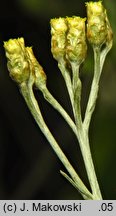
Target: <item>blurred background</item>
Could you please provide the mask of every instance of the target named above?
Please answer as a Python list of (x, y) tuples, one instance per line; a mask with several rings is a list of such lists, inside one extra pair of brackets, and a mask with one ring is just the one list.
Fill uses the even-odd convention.
[[(65, 171), (63, 166), (40, 131), (30, 113), (15, 83), (10, 79), (7, 68), (5, 55), (3, 47), (3, 42), (11, 38), (24, 37), (26, 46), (33, 46), (35, 55), (46, 72), (47, 78), (47, 84), (48, 88), (55, 97), (73, 118), (69, 99), (64, 81), (58, 68), (57, 63), (53, 58), (50, 49), (50, 19), (55, 17), (64, 16), (70, 16), (74, 15), (86, 17), (85, 1), (83, 0), (29, 0), (3, 0), (0, 5), (0, 199), (78, 199), (82, 199), (78, 193), (60, 174), (59, 169)], [(116, 41), (115, 37), (116, 27), (115, 23), (116, 17), (115, 9), (116, 7), (116, 0), (111, 1), (105, 0), (103, 2), (108, 12), (109, 18), (114, 34), (114, 44), (112, 49), (108, 55), (104, 65), (103, 72), (100, 83), (99, 95), (96, 108), (91, 122), (90, 135), (91, 148), (97, 175), (104, 199), (116, 199), (116, 60)], [(61, 116), (44, 100), (42, 95), (39, 91), (35, 91), (35, 95), (43, 114), (44, 118), (53, 134), (79, 174), (87, 186), (89, 186), (79, 147), (75, 137)], [(91, 47), (88, 44), (88, 53), (87, 58), (81, 70), (81, 79), (83, 84), (82, 101), (82, 111), (84, 113), (91, 82), (93, 67), (93, 55)]]

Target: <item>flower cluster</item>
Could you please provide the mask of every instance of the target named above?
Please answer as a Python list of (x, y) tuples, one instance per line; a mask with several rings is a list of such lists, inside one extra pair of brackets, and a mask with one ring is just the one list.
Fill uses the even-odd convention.
[(103, 6), (101, 1), (97, 1), (99, 2), (90, 2), (86, 3), (87, 13), (87, 33), (86, 31), (85, 24), (86, 18), (82, 18), (74, 16), (75, 17), (71, 17), (52, 19), (51, 22), (51, 33), (52, 37), (51, 42), (51, 50), (54, 58), (58, 61), (62, 58), (64, 58), (68, 60), (68, 61), (75, 62), (77, 61), (78, 64), (81, 64), (85, 59), (87, 51), (86, 37), (92, 46), (102, 46), (105, 42), (107, 46), (112, 40), (112, 30), (110, 26), (105, 8)]
[(75, 17), (71, 17), (52, 19), (51, 22), (51, 36), (52, 34), (51, 43), (51, 50), (54, 58), (59, 61), (61, 58), (65, 58), (70, 61), (77, 61), (80, 63), (85, 59), (87, 47), (86, 45), (85, 30), (85, 19), (83, 19), (79, 17), (73, 16)]
[(8, 60), (7, 64), (8, 68), (11, 78), (19, 84), (20, 84), (23, 82), (28, 82), (30, 75), (32, 75), (34, 79), (34, 82), (35, 86), (39, 86), (41, 88), (42, 85), (46, 83), (46, 74), (45, 74), (43, 69), (35, 57), (33, 52), (32, 47), (25, 47), (24, 39), (23, 38), (20, 38), (16, 39), (10, 39), (9, 41), (5, 42), (4, 43), (4, 47), (6, 52), (6, 56)]

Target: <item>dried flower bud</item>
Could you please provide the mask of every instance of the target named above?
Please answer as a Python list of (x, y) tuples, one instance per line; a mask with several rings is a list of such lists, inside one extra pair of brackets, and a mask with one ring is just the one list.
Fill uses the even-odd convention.
[(31, 68), (31, 70), (33, 74), (35, 80), (34, 81), (35, 86), (40, 89), (42, 89), (46, 84), (46, 75), (42, 67), (39, 63), (35, 57), (33, 52), (32, 47), (26, 47), (26, 50), (29, 56)]
[(107, 32), (106, 22), (105, 17), (106, 19), (106, 13), (101, 1), (97, 1), (99, 2), (90, 2), (86, 3), (87, 9), (87, 37), (90, 43), (93, 45), (101, 46), (102, 44), (106, 42), (106, 38)]
[(81, 64), (85, 59), (87, 50), (86, 40), (85, 31), (85, 17), (84, 19), (79, 17), (68, 17), (66, 18), (68, 27), (67, 39), (66, 54), (66, 58), (70, 61), (75, 61), (79, 63), (77, 64)]
[(65, 20), (65, 18), (54, 18), (56, 19), (51, 19), (51, 37), (52, 35), (51, 42), (51, 51), (53, 55), (53, 57), (57, 60), (58, 60), (63, 57), (64, 57), (65, 53), (66, 39), (67, 26)]
[(6, 42), (4, 42), (4, 47), (6, 52), (6, 56), (8, 60), (7, 66), (10, 73), (11, 78), (17, 82), (17, 83), (21, 83), (29, 78), (29, 64), (26, 56), (25, 49), (24, 39), (23, 38), (20, 38), (16, 39), (11, 39)]

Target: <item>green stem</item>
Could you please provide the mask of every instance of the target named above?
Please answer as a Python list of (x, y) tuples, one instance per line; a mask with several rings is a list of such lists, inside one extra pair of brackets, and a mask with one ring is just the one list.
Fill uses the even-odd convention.
[(97, 97), (98, 96), (99, 82), (103, 66), (105, 59), (107, 54), (111, 48), (112, 47), (107, 47), (105, 48), (100, 52), (101, 47), (93, 47), (94, 53), (94, 75), (91, 88), (90, 95), (89, 97), (87, 106), (85, 114), (85, 118), (83, 123), (83, 127), (85, 140), (85, 146), (87, 146), (86, 152), (86, 156), (89, 157), (84, 160), (89, 162), (87, 162), (88, 169), (87, 167), (88, 176), (91, 186), (93, 194), (94, 197), (102, 199), (102, 198), (99, 186), (95, 172), (94, 167), (90, 150), (89, 140), (88, 135), (89, 127), (92, 115), (95, 108)]
[[(80, 194), (79, 188), (78, 190), (77, 186), (73, 180), (64, 172), (60, 170), (60, 172), (64, 178), (65, 177), (73, 186), (74, 187), (79, 191)], [(83, 198), (86, 200), (88, 200), (89, 198), (89, 200), (93, 198), (83, 194)]]
[[(79, 67), (76, 66), (78, 65), (73, 65), (73, 87), (73, 92), (75, 100), (74, 108), (75, 112), (75, 120), (77, 124), (77, 128), (76, 126), (70, 117), (62, 107), (57, 101), (51, 94), (48, 90), (46, 86), (41, 90), (43, 94), (45, 99), (61, 114), (72, 129), (76, 136), (79, 141), (80, 146), (84, 161), (87, 172), (91, 187), (93, 192), (95, 191), (94, 185), (96, 184), (96, 180), (94, 168), (91, 155), (90, 148), (87, 141), (88, 140), (88, 136), (85, 141), (84, 138), (84, 137), (82, 125), (81, 112), (80, 104), (81, 96), (81, 86), (78, 84), (81, 84), (80, 81), (79, 77), (77, 75), (79, 71)], [(99, 199), (95, 192), (93, 198), (95, 199)], [(76, 183), (72, 180), (68, 179), (74, 186), (75, 184)], [(65, 176), (66, 178), (66, 175)]]
[(111, 44), (111, 46), (107, 46), (101, 51), (100, 60), (100, 72), (101, 70), (100, 74), (102, 71), (105, 59), (112, 46)]
[(95, 200), (101, 200), (102, 198), (102, 197), (99, 186), (95, 170), (94, 166), (91, 152), (90, 147), (88, 133), (86, 133), (86, 132), (83, 127), (84, 134), (82, 134), (82, 137), (84, 137), (84, 139), (82, 147), (83, 149), (81, 150), (85, 153), (83, 155), (85, 156), (83, 156), (85, 163), (85, 165), (88, 177), (91, 187), (93, 196)]
[(65, 167), (70, 175), (77, 186), (81, 194), (84, 198), (86, 197), (90, 199), (93, 199), (92, 195), (88, 190), (84, 184), (81, 180), (76, 172), (61, 149), (46, 125), (43, 118), (37, 102), (33, 93), (33, 88), (32, 90), (33, 82), (33, 78), (30, 78), (28, 85), (26, 83), (22, 83), (20, 86), (21, 92), (35, 120), (43, 133), (49, 142), (54, 151)]
[(99, 82), (101, 73), (100, 60), (100, 47), (95, 47), (93, 48), (94, 52), (94, 75), (93, 79), (90, 93), (87, 106), (85, 114), (84, 122), (83, 123), (84, 127), (86, 130), (87, 132), (89, 129), (90, 123), (93, 112), (95, 108), (97, 97), (98, 96)]
[(73, 76), (72, 81), (73, 79), (73, 92), (74, 98), (73, 107), (75, 120), (77, 128), (77, 131), (81, 129), (79, 128), (82, 128), (82, 119), (81, 115), (82, 117), (81, 112), (81, 90), (82, 86), (81, 85), (81, 81), (79, 77), (79, 71), (80, 65), (75, 63), (71, 63)]
[[(50, 93), (46, 87), (43, 92), (44, 94), (45, 99), (57, 110), (58, 110), (67, 122), (72, 129), (75, 134), (77, 137), (80, 143), (81, 151), (82, 153), (83, 151), (83, 157), (85, 164), (88, 175), (89, 181), (94, 193), (94, 196), (97, 200), (98, 198), (98, 197), (95, 191), (97, 190), (98, 192), (98, 186), (96, 182), (95, 170), (94, 169), (92, 158), (89, 145), (88, 136), (86, 136), (85, 140), (87, 141), (83, 142), (82, 137), (84, 137), (84, 135), (81, 135), (80, 129), (79, 131), (78, 131), (74, 123), (70, 118), (63, 108), (60, 105), (53, 97)], [(72, 181), (69, 181), (74, 183), (72, 184), (76, 184)], [(91, 171), (93, 170), (93, 175)], [(78, 114), (81, 112), (77, 112)], [(78, 119), (77, 117), (77, 121), (78, 123)], [(65, 176), (66, 178), (66, 175)]]
[(72, 106), (73, 107), (74, 99), (73, 96), (74, 98), (73, 92), (72, 83), (70, 75), (70, 71), (66, 68), (66, 61), (65, 63), (64, 59), (62, 59), (58, 62), (58, 66), (60, 70), (65, 81), (66, 85), (69, 95)]
[[(79, 65), (78, 65), (74, 63), (72, 65), (71, 63), (73, 74), (73, 82), (74, 100), (75, 120), (77, 126), (78, 136), (79, 143), (82, 155), (87, 173), (87, 174), (90, 184), (92, 190), (93, 198), (97, 200), (102, 199), (102, 198), (97, 180), (91, 153), (89, 141), (88, 133), (86, 129), (86, 128), (82, 122), (81, 113), (81, 82), (79, 76)], [(99, 59), (97, 55), (97, 64)], [(95, 57), (96, 59), (96, 56)], [(95, 69), (96, 71), (96, 68)], [(89, 102), (90, 104), (90, 101)]]
[(89, 127), (92, 115), (95, 108), (96, 101), (98, 93), (99, 84), (100, 74), (101, 74), (100, 69), (100, 47), (94, 47), (94, 60), (95, 62), (94, 75), (92, 84), (90, 94), (88, 101), (88, 102), (85, 114), (85, 118), (83, 123), (84, 139), (85, 144), (86, 148), (86, 153), (83, 155), (86, 157), (85, 160), (87, 163), (86, 162), (86, 167), (88, 175), (88, 176), (91, 186), (93, 194), (97, 199), (102, 199), (101, 193), (99, 187), (96, 175), (94, 167), (91, 153), (90, 148), (88, 134)]
[(67, 113), (63, 108), (58, 102), (52, 95), (49, 91), (46, 86), (42, 89), (42, 92), (44, 96), (44, 97), (54, 108), (55, 109), (59, 112), (66, 121), (71, 128), (75, 134), (77, 136), (78, 136), (77, 133), (77, 129), (75, 124), (68, 114)]

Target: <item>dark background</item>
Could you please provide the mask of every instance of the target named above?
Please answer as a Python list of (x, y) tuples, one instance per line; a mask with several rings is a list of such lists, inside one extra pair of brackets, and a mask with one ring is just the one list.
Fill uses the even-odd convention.
[[(26, 46), (32, 46), (36, 57), (44, 68), (48, 79), (47, 83), (48, 87), (51, 92), (72, 117), (72, 112), (68, 95), (66, 89), (64, 81), (58, 68), (57, 63), (53, 58), (50, 49), (50, 27), (49, 22), (51, 18), (62, 16), (67, 16), (78, 15), (84, 17), (86, 16), (85, 1), (79, 0), (74, 0), (70, 1), (64, 0), (17, 0), (13, 1), (3, 0), (0, 5), (0, 199), (82, 199), (76, 190), (60, 175), (59, 170), (65, 170), (63, 166), (53, 151), (34, 121), (16, 85), (10, 78), (7, 70), (5, 54), (3, 47), (3, 42), (11, 38), (24, 37)], [(104, 3), (108, 11), (109, 17), (114, 33), (114, 44), (113, 48), (108, 55), (104, 66), (103, 73), (101, 78), (99, 95), (96, 108), (91, 123), (90, 134), (91, 148), (98, 178), (104, 199), (116, 199), (116, 60), (116, 42), (115, 37), (116, 27), (115, 23), (116, 17), (115, 12), (116, 4), (115, 0), (110, 1), (104, 0)], [(44, 118), (53, 134), (83, 180), (88, 187), (88, 183), (79, 147), (75, 137), (63, 119), (43, 98), (40, 92), (35, 91), (35, 95), (42, 111)], [(82, 110), (84, 111), (90, 86), (93, 68), (93, 55), (91, 47), (88, 45), (88, 55), (81, 72), (81, 77), (83, 85), (82, 104)]]

